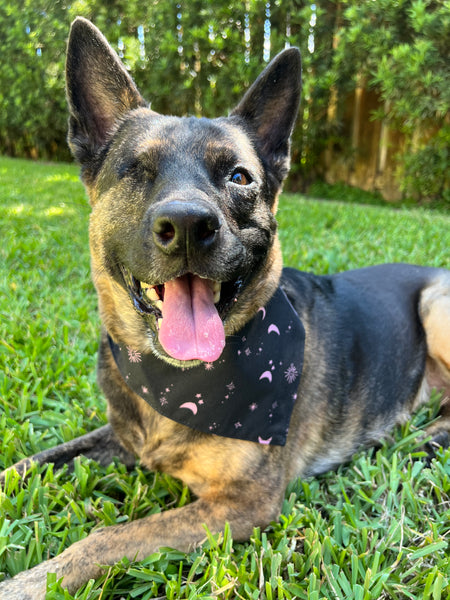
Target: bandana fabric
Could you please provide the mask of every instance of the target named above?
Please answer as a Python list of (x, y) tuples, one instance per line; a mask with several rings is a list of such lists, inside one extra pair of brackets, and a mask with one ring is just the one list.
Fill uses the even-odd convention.
[(151, 354), (142, 354), (131, 348), (115, 344), (109, 336), (109, 342), (116, 363), (128, 387), (146, 401), (160, 414), (193, 429), (226, 437), (251, 441), (263, 444), (285, 445), (291, 416), (302, 372), (305, 332), (301, 321), (282, 289), (278, 288), (267, 306), (260, 308), (256, 316), (238, 333), (226, 339), (226, 345), (220, 358), (214, 362), (188, 368), (175, 367)]

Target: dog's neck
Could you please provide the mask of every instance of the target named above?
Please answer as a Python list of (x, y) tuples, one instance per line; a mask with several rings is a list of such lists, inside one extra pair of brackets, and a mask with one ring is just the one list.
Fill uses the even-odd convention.
[(268, 304), (260, 309), (255, 317), (235, 335), (228, 337), (224, 351), (217, 361), (190, 368), (175, 367), (151, 354), (143, 355), (129, 347), (118, 345), (109, 337), (110, 346), (119, 371), (128, 386), (162, 415), (198, 431), (265, 444), (284, 445), (302, 371), (305, 334), (301, 321), (282, 289), (278, 288)]

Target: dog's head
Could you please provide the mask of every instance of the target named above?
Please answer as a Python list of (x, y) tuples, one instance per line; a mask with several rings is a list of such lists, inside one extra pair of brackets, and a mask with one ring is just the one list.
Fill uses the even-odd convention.
[(87, 20), (78, 17), (72, 25), (67, 54), (67, 94), (70, 111), (68, 144), (81, 166), (81, 175), (89, 194), (92, 207), (90, 230), (93, 278), (97, 288), (103, 323), (112, 337), (142, 352), (152, 351), (178, 365), (193, 360), (215, 361), (222, 351), (226, 336), (240, 329), (271, 296), (277, 286), (281, 270), (281, 257), (277, 239), (275, 215), (278, 194), (289, 167), (290, 137), (296, 117), (300, 93), (300, 55), (297, 49), (284, 50), (270, 63), (229, 116), (216, 119), (181, 118), (160, 115), (149, 108), (122, 64), (101, 33)]

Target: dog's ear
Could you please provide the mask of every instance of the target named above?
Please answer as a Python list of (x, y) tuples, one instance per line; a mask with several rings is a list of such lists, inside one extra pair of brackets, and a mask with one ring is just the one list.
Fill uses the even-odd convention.
[(100, 31), (88, 20), (78, 16), (72, 24), (67, 48), (66, 69), (66, 90), (70, 114), (68, 139), (69, 145), (76, 159), (82, 164), (91, 161), (108, 139), (109, 134), (120, 117), (132, 109), (146, 105), (135, 85), (116, 54)]
[(281, 183), (289, 171), (290, 155), (290, 138), (297, 115), (301, 92), (301, 59), (299, 50), (295, 48), (290, 48), (281, 52), (273, 59), (248, 90), (241, 101), (231, 114), (243, 118), (247, 127), (256, 138), (256, 142), (266, 162)]

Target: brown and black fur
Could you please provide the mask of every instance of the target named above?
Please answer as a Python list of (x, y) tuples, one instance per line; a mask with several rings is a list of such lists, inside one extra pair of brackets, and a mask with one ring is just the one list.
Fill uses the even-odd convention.
[[(67, 92), (70, 110), (69, 144), (81, 167), (82, 177), (91, 201), (90, 239), (93, 277), (98, 293), (103, 332), (99, 354), (99, 381), (108, 400), (110, 425), (61, 449), (35, 457), (39, 462), (70, 460), (78, 451), (105, 461), (118, 454), (127, 462), (136, 455), (146, 468), (164, 471), (180, 479), (191, 488), (196, 498), (190, 505), (132, 522), (96, 531), (49, 561), (0, 584), (1, 600), (44, 599), (47, 572), (55, 572), (71, 592), (103, 571), (99, 565), (113, 564), (124, 557), (141, 559), (165, 545), (188, 551), (205, 538), (204, 524), (213, 532), (220, 532), (228, 521), (235, 540), (247, 540), (255, 526), (264, 527), (279, 515), (286, 485), (292, 478), (320, 473), (349, 459), (361, 445), (376, 442), (429, 396), (431, 385), (443, 391), (442, 416), (432, 432), (437, 443), (447, 443), (450, 429), (450, 271), (406, 265), (385, 265), (323, 277), (282, 268), (275, 217), (277, 198), (289, 167), (289, 140), (295, 120), (300, 93), (300, 57), (296, 48), (284, 51), (273, 60), (229, 117), (212, 120), (160, 116), (149, 108), (99, 30), (82, 18), (72, 25), (67, 58)], [(160, 415), (127, 388), (115, 364), (106, 340), (106, 330), (116, 340), (170, 361), (159, 342), (155, 314), (134, 308), (124, 273), (132, 273), (134, 279), (156, 285), (188, 272), (224, 282), (220, 311), (228, 337), (240, 329), (271, 296), (280, 283), (297, 311), (306, 330), (304, 367), (286, 446), (268, 446), (195, 432)], [(159, 227), (171, 210), (181, 232)]]

